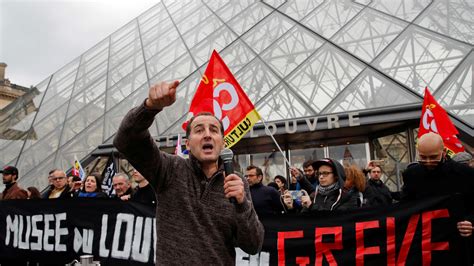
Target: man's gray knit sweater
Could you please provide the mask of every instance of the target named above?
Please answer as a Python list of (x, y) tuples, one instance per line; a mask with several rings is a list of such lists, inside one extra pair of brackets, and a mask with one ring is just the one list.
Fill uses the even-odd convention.
[(222, 166), (211, 178), (207, 178), (201, 169), (198, 161), (194, 158), (187, 159), (161, 152), (150, 135), (148, 129), (152, 124), (158, 111), (146, 109), (143, 104), (131, 110), (124, 118), (114, 140), (114, 145), (141, 174), (152, 184), (157, 194), (156, 230), (157, 228), (156, 265), (235, 265), (235, 246), (239, 247), (247, 253), (254, 254), (260, 250), (263, 244), (264, 230), (254, 210), (251, 200), (248, 183), (244, 179), (246, 199), (243, 204), (232, 205), (224, 195)]

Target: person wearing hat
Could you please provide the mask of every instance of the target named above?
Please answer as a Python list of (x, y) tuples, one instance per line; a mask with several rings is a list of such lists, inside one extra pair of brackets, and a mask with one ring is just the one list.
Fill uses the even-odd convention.
[(313, 168), (317, 169), (317, 173), (319, 184), (310, 196), (303, 196), (302, 199), (303, 211), (322, 211), (345, 210), (350, 210), (358, 208), (358, 197), (355, 193), (343, 191), (345, 180), (346, 178), (344, 168), (339, 162), (329, 158), (323, 158), (325, 159), (318, 160), (313, 163)]
[(5, 184), (5, 188), (0, 198), (0, 199), (4, 200), (13, 199), (26, 199), (28, 198), (28, 194), (25, 190), (20, 188), (17, 183), (16, 181), (18, 177), (18, 170), (16, 167), (10, 166), (5, 166), (0, 172), (3, 176), (3, 183)]

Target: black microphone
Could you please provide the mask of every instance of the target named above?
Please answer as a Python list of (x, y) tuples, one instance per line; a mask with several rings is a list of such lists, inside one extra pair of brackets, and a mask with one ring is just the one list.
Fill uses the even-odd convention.
[[(234, 173), (233, 164), (233, 154), (232, 150), (228, 149), (229, 148), (225, 148), (221, 150), (220, 154), (220, 158), (222, 159), (224, 166), (225, 176), (229, 175), (233, 173)], [(229, 199), (231, 203), (236, 204), (237, 202), (235, 197), (234, 197), (229, 198)]]

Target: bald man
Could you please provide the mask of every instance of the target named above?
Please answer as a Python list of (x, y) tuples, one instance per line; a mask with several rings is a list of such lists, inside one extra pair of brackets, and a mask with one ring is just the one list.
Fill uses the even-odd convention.
[(473, 231), (474, 217), (474, 209), (472, 205), (474, 190), (474, 169), (454, 161), (445, 156), (443, 139), (437, 134), (430, 132), (418, 138), (417, 155), (418, 164), (411, 167), (407, 168), (403, 174), (402, 200), (411, 200), (420, 199), (432, 196), (443, 195), (448, 195), (456, 193), (460, 193), (464, 195), (466, 199), (466, 205), (469, 209), (469, 214), (461, 221), (456, 224), (461, 237), (470, 237)]

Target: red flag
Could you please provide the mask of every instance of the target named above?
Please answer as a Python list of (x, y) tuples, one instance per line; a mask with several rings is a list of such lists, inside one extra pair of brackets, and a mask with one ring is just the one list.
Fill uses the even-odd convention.
[[(201, 112), (211, 112), (222, 121), (224, 127), (225, 145), (229, 148), (238, 142), (253, 126), (260, 118), (260, 117), (254, 106), (218, 53), (214, 50), (211, 56), (210, 60), (192, 101), (189, 110), (188, 118)], [(186, 129), (187, 121), (183, 125), (183, 129)]]
[(454, 154), (465, 150), (457, 137), (458, 132), (455, 126), (454, 126), (446, 112), (430, 93), (426, 86), (419, 129), (418, 135), (418, 139), (423, 135), (429, 132), (433, 132), (439, 134), (443, 139), (445, 147), (447, 150), (447, 152), (450, 156)]

